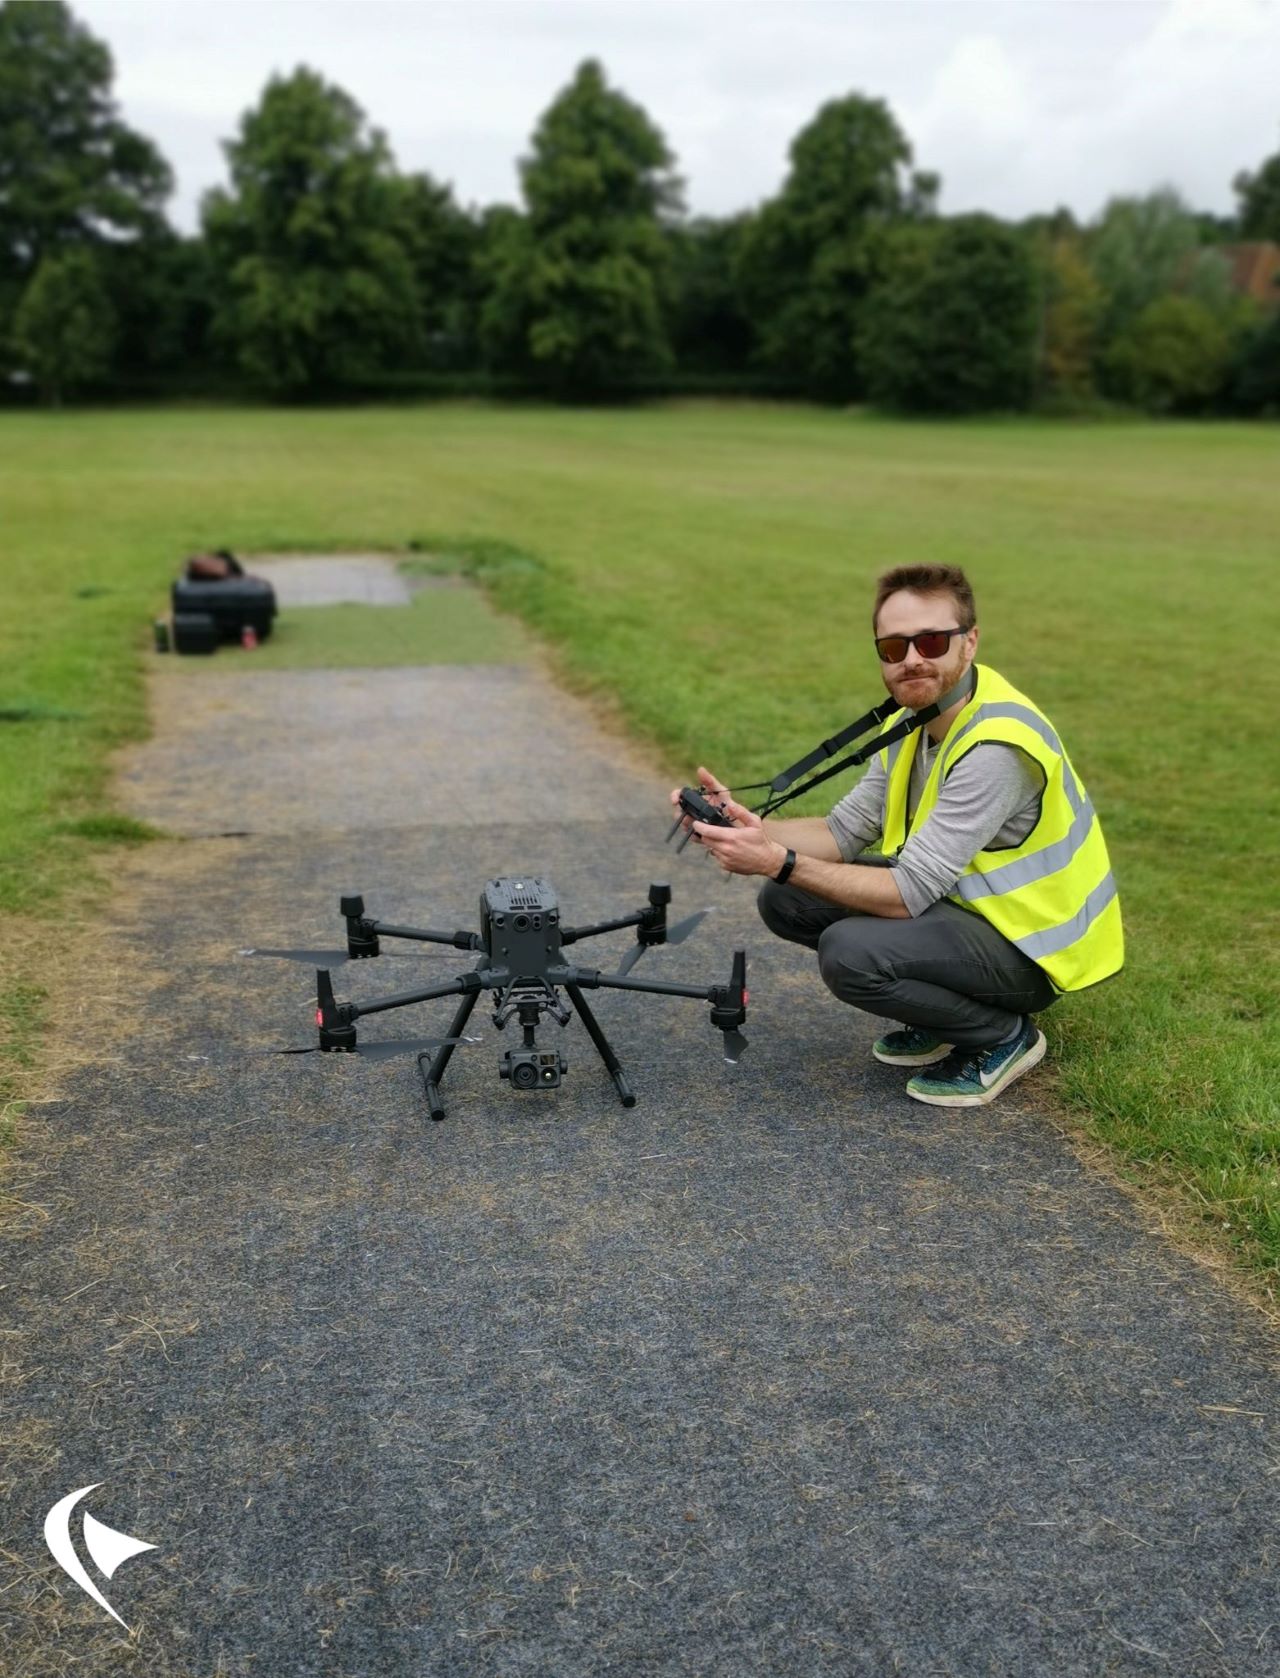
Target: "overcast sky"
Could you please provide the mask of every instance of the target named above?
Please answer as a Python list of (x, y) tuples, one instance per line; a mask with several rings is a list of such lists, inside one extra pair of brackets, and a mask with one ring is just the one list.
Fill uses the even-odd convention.
[(113, 50), (116, 97), (127, 122), (156, 141), (177, 174), (170, 216), (184, 231), (194, 230), (201, 193), (227, 179), (221, 144), (273, 75), (306, 64), (347, 91), (388, 138), (399, 166), (450, 182), (462, 203), (519, 202), (517, 163), (539, 115), (586, 55), (601, 59), (611, 83), (644, 105), (675, 151), (692, 213), (723, 214), (758, 203), (781, 184), (789, 141), (825, 100), (853, 91), (886, 99), (914, 147), (916, 166), (940, 172), (944, 212), (984, 209), (1010, 218), (1064, 204), (1090, 219), (1110, 196), (1174, 184), (1200, 209), (1233, 209), (1232, 176), (1280, 148), (1280, 0), (646, 0), (71, 0), (72, 11)]

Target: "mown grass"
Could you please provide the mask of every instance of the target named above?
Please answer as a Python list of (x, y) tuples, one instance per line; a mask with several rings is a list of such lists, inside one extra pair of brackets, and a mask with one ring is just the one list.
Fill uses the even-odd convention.
[[(978, 590), (984, 656), (1055, 719), (1102, 813), (1121, 885), (1130, 959), (1121, 979), (1060, 1004), (1045, 1017), (1059, 1097), (1138, 1171), (1179, 1186), (1188, 1204), (1267, 1277), (1280, 1269), (1280, 1044), (1276, 1027), (1277, 659), (1276, 529), (1280, 529), (1280, 432), (1264, 426), (1022, 423), (903, 425), (852, 415), (757, 405), (692, 404), (611, 414), (452, 406), (287, 414), (211, 409), (0, 417), (0, 915), (28, 931), (90, 876), (111, 835), (78, 825), (106, 817), (105, 754), (144, 727), (140, 668), (152, 618), (183, 553), (216, 545), (244, 551), (406, 549), (449, 555), (553, 645), (568, 681), (604, 697), (683, 774), (703, 760), (736, 782), (761, 780), (866, 707), (881, 690), (866, 621), (871, 580), (886, 565), (922, 557), (965, 564)], [(40, 937), (8, 938), (0, 976), (10, 1045), (29, 1046)]]

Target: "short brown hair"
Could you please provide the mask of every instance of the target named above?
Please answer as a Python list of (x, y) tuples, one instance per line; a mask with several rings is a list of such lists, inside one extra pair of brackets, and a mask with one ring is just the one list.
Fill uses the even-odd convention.
[(879, 609), (892, 594), (904, 590), (924, 594), (947, 592), (952, 595), (960, 622), (959, 627), (968, 631), (976, 622), (976, 607), (971, 586), (963, 570), (959, 567), (940, 564), (917, 564), (900, 566), (886, 572), (878, 578), (873, 615), (873, 632), (877, 629)]

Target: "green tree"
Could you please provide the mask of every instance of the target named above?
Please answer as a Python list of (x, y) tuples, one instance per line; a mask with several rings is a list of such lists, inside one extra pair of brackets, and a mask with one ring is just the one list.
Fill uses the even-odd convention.
[(1250, 240), (1267, 240), (1280, 242), (1280, 151), (1266, 158), (1255, 172), (1240, 171), (1234, 179), (1233, 185), (1238, 201), (1240, 237)]
[(64, 396), (102, 377), (109, 368), (115, 335), (114, 315), (91, 253), (85, 249), (70, 249), (46, 254), (23, 293), (13, 318), (12, 333), (15, 347), (49, 405), (60, 408)]
[(1084, 256), (1079, 237), (1065, 233), (1040, 248), (1041, 317), (1038, 350), (1037, 390), (1040, 397), (1054, 403), (1076, 404), (1087, 403), (1095, 394), (1094, 366), (1098, 325), (1102, 310), (1103, 293)]
[(1222, 318), (1194, 297), (1169, 295), (1148, 304), (1115, 341), (1106, 355), (1109, 379), (1119, 395), (1154, 413), (1190, 412), (1205, 407), (1221, 394), (1231, 368), (1232, 336)]
[(738, 258), (751, 220), (747, 213), (726, 219), (700, 218), (668, 231), (672, 276), (671, 341), (677, 364), (683, 370), (705, 373), (742, 373), (748, 369), (753, 345), (753, 331), (737, 283)]
[(220, 289), (214, 334), (250, 376), (281, 397), (302, 397), (340, 388), (423, 353), (423, 334), (413, 263), (404, 241), (405, 189), (381, 131), (366, 130), (363, 112), (347, 94), (304, 66), (286, 78), (272, 77), (257, 108), (243, 116), (238, 138), (224, 144), (231, 171), (231, 190), (214, 189), (203, 198), (202, 217)]
[(870, 399), (904, 411), (953, 413), (1025, 407), (1032, 389), (1037, 321), (1036, 278), (1027, 238), (987, 215), (970, 215), (928, 225), (901, 228), (886, 241), (883, 276), (869, 297), (860, 328), (861, 352)]
[(1204, 286), (1212, 292), (1223, 261), (1213, 250), (1202, 250), (1198, 222), (1176, 190), (1167, 187), (1143, 196), (1111, 199), (1090, 236), (1088, 250), (1090, 265), (1105, 294), (1100, 334), (1108, 341), (1125, 329), (1149, 304), (1177, 289)]
[(1201, 244), (1207, 246), (1233, 242), (1240, 236), (1237, 217), (1198, 209), (1193, 214)]
[(109, 243), (158, 236), (165, 228), (162, 206), (172, 189), (172, 172), (153, 144), (120, 121), (111, 95), (113, 72), (111, 54), (59, 0), (22, 4), (0, 5), (0, 354), (13, 309), (45, 257), (73, 248), (94, 249)]
[(933, 215), (939, 180), (934, 175), (910, 172), (912, 149), (885, 102), (854, 94), (825, 104), (791, 144), (789, 173), (778, 196), (765, 204), (751, 225), (740, 262), (741, 283), (759, 339), (760, 360), (774, 371), (799, 381), (809, 393), (823, 400), (847, 400), (861, 393), (862, 381), (856, 350), (859, 323), (867, 296), (879, 273), (884, 230), (901, 220), (926, 218)]
[(119, 328), (112, 372), (118, 376), (174, 375), (206, 369), (213, 360), (210, 335), (217, 294), (207, 245), (202, 238), (167, 234), (152, 240), (106, 246), (98, 255), (99, 268)]
[(1038, 212), (1024, 218), (1018, 225), (1023, 233), (1033, 240), (1040, 240), (1052, 244), (1058, 241), (1070, 241), (1080, 238), (1081, 229), (1070, 207), (1061, 205), (1051, 212)]
[(458, 206), (450, 187), (421, 172), (403, 179), (400, 215), (400, 237), (412, 265), (428, 365), (437, 368), (459, 368), (474, 364), (477, 353), (477, 265), (482, 231), (477, 219)]
[(530, 320), (529, 295), (520, 282), (519, 270), (532, 245), (525, 214), (511, 206), (499, 204), (486, 207), (480, 217), (475, 265), (479, 344), (482, 363), (492, 370), (528, 378), (532, 371), (528, 343)]
[(1231, 406), (1238, 412), (1251, 415), (1280, 415), (1280, 311), (1258, 311), (1237, 343), (1230, 381)]
[(437, 182), (423, 172), (405, 178), (402, 212), (402, 238), (413, 268), (429, 365), (440, 367), (475, 366), (478, 360), (478, 267), (482, 238), (481, 218), (476, 211), (463, 209), (454, 197), (451, 187)]
[(681, 196), (673, 158), (660, 131), (638, 104), (608, 86), (601, 65), (588, 59), (542, 116), (520, 169), (527, 214), (493, 223), (488, 259), (492, 283), (482, 326), (490, 364), (532, 377), (562, 399), (594, 398), (624, 390), (639, 377), (671, 365), (665, 318), (668, 278), (663, 225), (681, 211)]

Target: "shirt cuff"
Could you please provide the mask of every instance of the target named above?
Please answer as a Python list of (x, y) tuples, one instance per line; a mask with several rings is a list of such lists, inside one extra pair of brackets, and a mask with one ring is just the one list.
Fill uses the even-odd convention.
[(947, 894), (943, 893), (933, 894), (916, 879), (909, 870), (905, 870), (899, 866), (894, 871), (895, 881), (904, 905), (911, 917), (916, 918)]
[(865, 849), (867, 841), (858, 839), (847, 834), (834, 824), (829, 814), (825, 819), (829, 830), (839, 849), (842, 861), (850, 863)]

